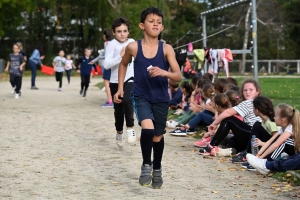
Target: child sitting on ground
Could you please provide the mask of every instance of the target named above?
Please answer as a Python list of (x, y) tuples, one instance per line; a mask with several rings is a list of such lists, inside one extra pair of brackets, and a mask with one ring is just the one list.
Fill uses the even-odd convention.
[[(215, 112), (215, 117), (213, 118), (217, 118), (217, 116), (227, 109), (238, 104), (239, 100), (239, 97), (237, 92), (230, 90), (225, 93), (217, 94), (214, 99), (213, 104), (214, 102)], [(204, 134), (202, 139), (201, 140), (194, 143), (195, 146), (200, 147), (206, 147), (210, 142), (213, 137), (215, 132), (208, 132)], [(237, 115), (236, 117), (241, 117)]]
[(178, 104), (180, 104), (182, 97), (182, 92), (180, 86), (179, 88), (179, 83), (172, 80), (169, 81), (169, 86), (171, 90), (171, 99), (169, 103), (169, 108), (171, 108), (176, 109)]
[[(254, 114), (262, 119), (262, 122), (255, 122), (253, 126), (251, 131), (251, 135), (249, 139), (248, 146), (246, 152), (243, 152), (246, 156), (247, 152), (251, 154), (251, 139), (254, 134), (256, 136), (255, 141), (257, 147), (262, 146), (275, 134), (277, 133), (279, 129), (274, 121), (274, 107), (272, 101), (267, 97), (262, 96), (258, 96), (253, 100)], [(242, 167), (245, 168), (250, 171), (257, 171), (247, 162), (241, 158), (233, 161), (235, 162), (233, 163), (243, 162)], [(239, 154), (236, 158), (243, 157), (243, 156)]]
[(177, 105), (177, 109), (178, 108), (174, 114), (181, 115), (179, 114), (184, 114), (187, 110), (188, 112), (189, 105), (191, 101), (191, 97), (193, 90), (191, 83), (187, 81), (186, 81), (181, 84), (182, 98), (182, 100), (180, 104)]
[(205, 106), (205, 103), (204, 105), (202, 100), (201, 102), (201, 97), (200, 92), (203, 85), (211, 83), (209, 80), (199, 80), (196, 85), (196, 87), (194, 91), (192, 93), (190, 106), (188, 111), (183, 115), (176, 119), (174, 119), (167, 121), (167, 127), (170, 128), (175, 128), (181, 124), (185, 124), (196, 115), (196, 113), (202, 112)]
[[(189, 134), (193, 134), (195, 133), (194, 128), (199, 124), (202, 122), (206, 124), (207, 125), (211, 124), (213, 122), (214, 112), (214, 111), (206, 109), (196, 115), (185, 125), (180, 129), (170, 132), (171, 135), (178, 136), (185, 136)], [(215, 94), (214, 88), (212, 84), (208, 84), (204, 85), (201, 93), (202, 97), (206, 100), (206, 105), (208, 105)]]
[(285, 162), (283, 163), (289, 165), (285, 167), (283, 165), (279, 166), (283, 161), (278, 163), (270, 162), (278, 158), (283, 151), (291, 156), (291, 154), (294, 161), (295, 155), (294, 154), (299, 152), (300, 136), (300, 114), (298, 110), (287, 104), (279, 104), (275, 110), (275, 115), (274, 119), (276, 124), (282, 127), (269, 141), (265, 143), (256, 156), (251, 154), (247, 154), (246, 157), (250, 165), (257, 169), (260, 173), (265, 174), (269, 173), (271, 169), (272, 170), (279, 171), (285, 170), (292, 167), (293, 163), (295, 166), (299, 163)]

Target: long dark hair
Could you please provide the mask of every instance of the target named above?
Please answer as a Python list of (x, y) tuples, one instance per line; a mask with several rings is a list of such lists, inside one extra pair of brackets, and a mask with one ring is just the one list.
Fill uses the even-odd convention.
[(268, 97), (262, 96), (257, 96), (253, 101), (253, 105), (255, 109), (256, 109), (264, 115), (268, 116), (270, 120), (274, 122), (274, 115), (275, 117), (274, 107), (272, 102)]

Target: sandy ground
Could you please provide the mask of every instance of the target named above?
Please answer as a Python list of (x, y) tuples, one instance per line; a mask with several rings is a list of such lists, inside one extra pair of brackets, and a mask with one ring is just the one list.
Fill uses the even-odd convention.
[[(141, 152), (138, 141), (132, 145), (125, 143), (124, 148), (120, 150), (115, 143), (113, 108), (101, 108), (100, 104), (105, 103), (105, 93), (94, 86), (91, 86), (85, 98), (79, 96), (79, 77), (72, 77), (71, 84), (67, 85), (65, 76), (62, 93), (57, 91), (57, 84), (52, 77), (38, 77), (36, 83), (40, 90), (34, 91), (29, 89), (30, 80), (27, 76), (23, 81), (22, 97), (16, 100), (10, 92), (11, 88), (8, 82), (0, 82), (0, 151), (0, 199), (147, 199), (205, 199), (209, 198), (220, 199), (277, 199), (290, 198), (293, 192), (272, 194), (277, 191), (271, 186), (282, 186), (275, 179), (259, 175), (255, 172), (243, 171), (241, 167), (230, 163), (229, 159), (220, 158), (206, 159), (197, 154), (197, 148), (193, 146), (194, 138), (187, 138), (173, 137), (167, 134), (163, 162), (163, 173), (164, 183), (162, 188), (158, 190), (147, 187), (143, 187), (138, 184), (141, 161)], [(96, 78), (90, 83), (94, 85), (102, 79)], [(135, 126), (136, 133), (140, 134), (140, 127)]]

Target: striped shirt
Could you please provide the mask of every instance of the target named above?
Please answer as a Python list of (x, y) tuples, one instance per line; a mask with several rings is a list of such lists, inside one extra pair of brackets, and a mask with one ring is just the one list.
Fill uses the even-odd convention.
[(252, 127), (255, 122), (257, 121), (261, 122), (263, 120), (260, 117), (256, 116), (255, 115), (253, 111), (253, 100), (246, 100), (235, 106), (232, 108), (242, 117), (243, 117), (245, 123)]

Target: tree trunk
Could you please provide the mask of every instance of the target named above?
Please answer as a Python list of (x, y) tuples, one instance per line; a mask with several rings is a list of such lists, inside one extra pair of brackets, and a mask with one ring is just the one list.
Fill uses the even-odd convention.
[[(250, 27), (249, 20), (251, 8), (249, 5), (245, 19), (245, 32), (243, 46), (243, 50), (246, 50), (247, 48), (248, 43), (249, 31)], [(242, 54), (242, 60), (240, 68), (240, 73), (243, 74), (245, 73), (246, 58), (246, 54)]]

